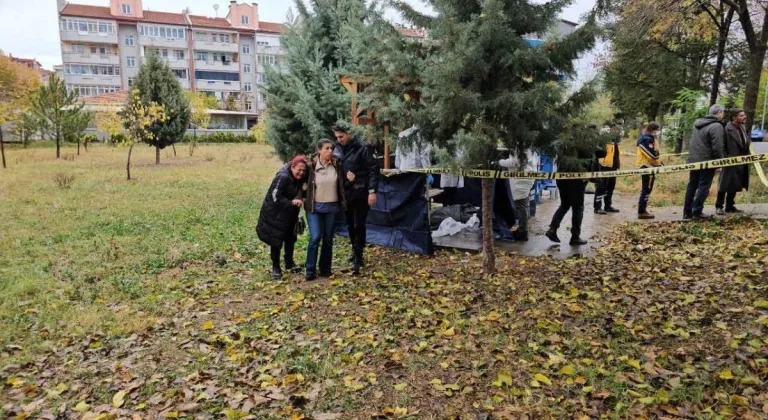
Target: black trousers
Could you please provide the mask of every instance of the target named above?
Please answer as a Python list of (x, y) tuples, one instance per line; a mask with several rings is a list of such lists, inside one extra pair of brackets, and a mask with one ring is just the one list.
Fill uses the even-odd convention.
[(638, 214), (643, 214), (647, 213), (647, 205), (655, 183), (655, 174), (650, 174), (648, 175), (642, 175), (641, 177), (642, 183), (641, 192), (638, 205)]
[(584, 196), (587, 183), (582, 180), (557, 180), (556, 182), (560, 198), (560, 205), (553, 216), (549, 229), (556, 231), (559, 227), (563, 219), (570, 209), (572, 213), (572, 225), (571, 232), (572, 238), (579, 238), (580, 234), (584, 211)]
[(292, 236), (284, 242), (282, 246), (270, 246), (270, 252), (273, 268), (280, 268), (280, 259), (281, 249), (285, 248), (284, 249), (284, 259), (286, 268), (290, 268), (295, 266), (294, 259), (294, 251), (295, 243), (297, 239), (295, 236)]
[(366, 242), (366, 222), (368, 213), (370, 208), (366, 198), (360, 199), (356, 199), (347, 201), (346, 214), (346, 221), (351, 245), (356, 256), (362, 257)]
[(735, 202), (736, 192), (718, 191), (717, 196), (716, 205), (715, 203), (716, 208), (721, 209), (725, 208), (729, 210), (735, 208)]
[(594, 201), (594, 209), (599, 210), (603, 208), (603, 201), (605, 204), (605, 209), (609, 209), (612, 208), (612, 198), (616, 184), (616, 177), (612, 178), (602, 178), (597, 180)]

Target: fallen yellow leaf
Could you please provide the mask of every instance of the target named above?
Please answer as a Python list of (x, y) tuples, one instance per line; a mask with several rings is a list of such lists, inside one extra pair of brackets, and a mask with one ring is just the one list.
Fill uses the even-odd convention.
[(552, 384), (551, 380), (547, 377), (545, 375), (538, 373), (540, 374), (536, 374), (534, 377), (535, 380), (548, 386), (551, 386)]
[(213, 321), (209, 320), (205, 322), (204, 322), (202, 326), (202, 329), (205, 330), (210, 330), (214, 328), (214, 324)]
[(114, 395), (112, 399), (112, 405), (116, 408), (121, 408), (125, 401), (126, 391), (122, 390), (121, 390)]
[(734, 378), (732, 371), (729, 369), (725, 369), (719, 374), (719, 378), (725, 380), (730, 380)]

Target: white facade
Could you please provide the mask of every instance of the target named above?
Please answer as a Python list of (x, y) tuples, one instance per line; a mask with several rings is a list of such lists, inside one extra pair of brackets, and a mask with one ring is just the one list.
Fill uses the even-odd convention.
[[(245, 4), (230, 3), (230, 13), (236, 22), (218, 18), (211, 18), (172, 13), (143, 11), (140, 0), (110, 0), (111, 5), (102, 7), (73, 4), (58, 4), (63, 65), (63, 77), (68, 89), (78, 91), (82, 97), (129, 89), (141, 66), (149, 54), (156, 54), (168, 63), (177, 76), (183, 88), (196, 90), (214, 96), (224, 103), (231, 102), (228, 97), (233, 95), (240, 111), (258, 113), (266, 108), (263, 90), (264, 73), (267, 65), (278, 66), (284, 53), (280, 45), (280, 32), (284, 29), (280, 24), (258, 22), (258, 7), (255, 3)], [(132, 5), (125, 14), (121, 7), (128, 1)], [(263, 23), (266, 29), (259, 29)]]

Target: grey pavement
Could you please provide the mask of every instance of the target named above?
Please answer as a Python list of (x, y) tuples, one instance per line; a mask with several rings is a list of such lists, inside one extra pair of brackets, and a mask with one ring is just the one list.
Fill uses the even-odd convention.
[[(537, 206), (536, 216), (530, 220), (529, 242), (508, 242), (496, 241), (496, 246), (502, 250), (528, 256), (550, 255), (556, 258), (565, 258), (576, 255), (592, 256), (596, 248), (601, 245), (601, 237), (619, 223), (645, 223), (682, 222), (682, 207), (667, 207), (650, 209), (657, 217), (653, 220), (637, 220), (637, 196), (618, 195), (614, 196), (614, 207), (621, 209), (620, 213), (597, 215), (592, 210), (592, 194), (585, 196), (585, 212), (582, 224), (582, 237), (589, 241), (588, 246), (569, 246), (571, 219), (570, 211), (566, 216), (558, 232), (561, 244), (555, 244), (544, 236), (552, 216), (559, 204), (558, 199), (543, 198), (542, 203)], [(482, 250), (481, 234), (462, 232), (451, 237), (437, 238), (434, 242), (437, 247), (452, 248), (476, 252)], [(742, 204), (738, 206), (748, 216), (758, 219), (768, 220), (768, 204)], [(707, 211), (714, 214), (714, 206), (709, 204)]]

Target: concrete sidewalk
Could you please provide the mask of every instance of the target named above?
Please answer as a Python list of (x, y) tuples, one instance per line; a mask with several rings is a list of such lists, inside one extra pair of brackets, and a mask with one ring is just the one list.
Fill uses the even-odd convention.
[[(667, 207), (650, 209), (657, 217), (653, 220), (637, 220), (637, 196), (615, 195), (614, 206), (622, 211), (621, 213), (598, 215), (594, 213), (592, 205), (593, 195), (589, 194), (585, 198), (585, 212), (582, 224), (582, 237), (589, 240), (589, 244), (581, 247), (567, 245), (570, 239), (571, 213), (567, 214), (558, 233), (562, 243), (557, 245), (542, 235), (548, 228), (552, 216), (559, 205), (559, 200), (544, 198), (541, 204), (537, 206), (536, 217), (530, 220), (529, 242), (495, 242), (497, 247), (502, 250), (528, 256), (550, 255), (556, 258), (565, 258), (576, 255), (592, 256), (595, 248), (601, 245), (600, 237), (611, 230), (615, 225), (628, 222), (639, 223), (682, 222), (682, 207)], [(482, 249), (481, 234), (462, 232), (451, 237), (437, 238), (434, 242), (435, 246), (478, 252)], [(745, 215), (758, 219), (768, 220), (768, 204), (740, 204), (739, 208), (745, 211)], [(714, 206), (708, 205), (706, 212), (714, 214)]]

